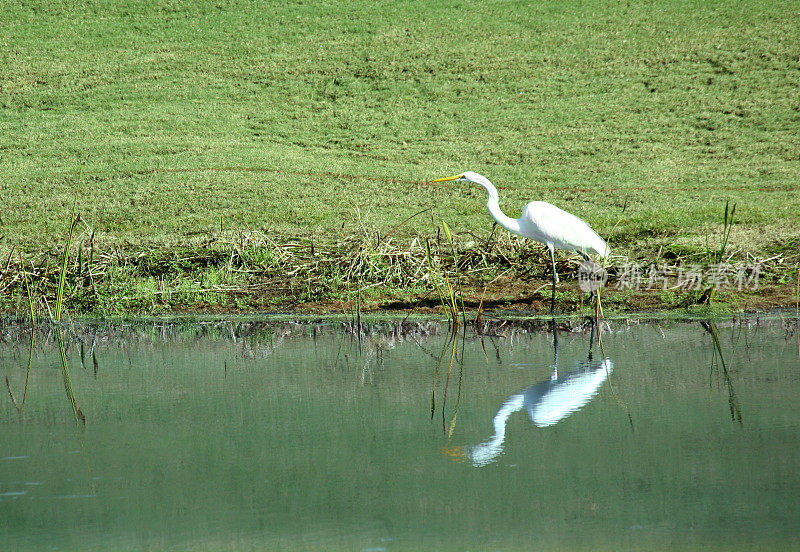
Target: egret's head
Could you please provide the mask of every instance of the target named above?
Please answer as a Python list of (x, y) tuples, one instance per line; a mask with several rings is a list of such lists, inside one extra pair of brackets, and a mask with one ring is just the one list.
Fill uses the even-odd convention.
[(431, 182), (463, 181), (480, 183), (479, 182), (480, 175), (471, 171), (467, 171), (460, 174), (454, 176), (436, 179)]

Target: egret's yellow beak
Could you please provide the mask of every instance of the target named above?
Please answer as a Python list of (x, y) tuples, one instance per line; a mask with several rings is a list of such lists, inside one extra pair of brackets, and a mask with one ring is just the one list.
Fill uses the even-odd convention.
[(454, 181), (462, 177), (462, 175), (461, 174), (453, 176), (437, 179), (430, 181), (433, 182), (441, 182)]

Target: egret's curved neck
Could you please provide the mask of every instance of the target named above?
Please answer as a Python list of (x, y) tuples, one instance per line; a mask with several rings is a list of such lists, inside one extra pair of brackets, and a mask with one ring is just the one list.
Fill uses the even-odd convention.
[(491, 215), (502, 227), (511, 232), (516, 234), (520, 234), (520, 225), (519, 220), (509, 217), (502, 212), (499, 205), (499, 195), (495, 186), (487, 179), (481, 176), (474, 181), (479, 184), (485, 189), (488, 195), (487, 209)]
[(524, 394), (520, 393), (511, 396), (506, 400), (493, 418), (494, 434), (491, 438), (476, 446), (471, 449), (469, 454), (474, 466), (482, 466), (489, 463), (502, 453), (505, 436), (505, 428), (508, 417), (513, 413), (523, 408), (524, 404)]

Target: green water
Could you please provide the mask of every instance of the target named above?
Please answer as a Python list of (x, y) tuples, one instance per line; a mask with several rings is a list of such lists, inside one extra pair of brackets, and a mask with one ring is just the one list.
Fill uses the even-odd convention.
[(0, 396), (0, 550), (783, 550), (800, 548), (800, 354), (796, 324), (774, 320), (717, 324), (724, 367), (716, 355), (711, 334), (697, 322), (611, 323), (589, 357), (589, 329), (559, 332), (556, 376), (553, 334), (530, 324), (495, 325), (483, 339), (471, 330), (458, 338), (454, 364), (446, 325), (384, 323), (370, 326), (361, 342), (339, 324), (219, 323), (72, 328), (64, 336), (71, 387), (85, 422), (77, 421), (67, 394), (57, 342), (51, 329), (37, 333), (25, 402), (19, 411), (26, 379), (29, 331), (7, 326), (0, 342), (0, 377), (10, 381)]

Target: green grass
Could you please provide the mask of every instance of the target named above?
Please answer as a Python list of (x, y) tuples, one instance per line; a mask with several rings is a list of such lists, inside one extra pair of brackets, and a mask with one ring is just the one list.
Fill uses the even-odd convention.
[[(487, 175), (501, 189), (501, 206), (515, 217), (528, 199), (548, 200), (588, 220), (621, 255), (651, 255), (667, 244), (682, 252), (703, 252), (706, 228), (719, 225), (719, 211), (726, 201), (739, 205), (728, 248), (765, 256), (776, 251), (795, 256), (800, 231), (800, 12), (795, 1), (689, 2), (330, 2), (266, 3), (217, 0), (186, 5), (170, 1), (14, 2), (2, 8), (0, 48), (0, 255), (18, 247), (32, 255), (62, 244), (80, 165), (84, 165), (77, 211), (95, 233), (94, 243), (102, 250), (193, 247), (237, 229), (253, 229), (277, 238), (334, 239), (360, 233), (364, 225), (384, 234), (415, 212), (433, 205), (431, 212), (396, 230), (395, 238), (408, 238), (446, 217), (455, 234), (470, 229), (487, 236), (491, 226), (482, 189), (465, 185), (426, 186), (422, 182), (468, 169)], [(253, 251), (252, 263), (270, 263)]]

